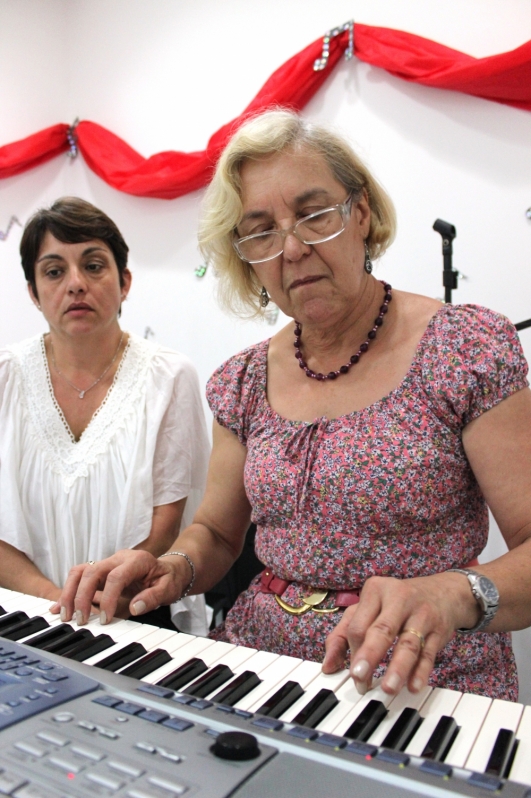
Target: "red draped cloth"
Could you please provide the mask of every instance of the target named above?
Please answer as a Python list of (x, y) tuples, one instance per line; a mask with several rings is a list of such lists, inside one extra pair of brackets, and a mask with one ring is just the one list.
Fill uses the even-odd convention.
[[(322, 55), (322, 39), (317, 40), (291, 58), (273, 73), (240, 116), (223, 126), (212, 135), (205, 150), (193, 152), (166, 151), (145, 158), (112, 132), (91, 121), (80, 121), (75, 132), (79, 149), (90, 168), (108, 184), (120, 191), (137, 196), (172, 199), (203, 187), (209, 181), (218, 157), (233, 133), (250, 116), (273, 106), (281, 106), (300, 111), (321, 87), (341, 58), (348, 44), (348, 31), (330, 40), (330, 54), (326, 68), (321, 71), (313, 71), (313, 62)], [(356, 24), (354, 30), (355, 56), (361, 60), (386, 70), (398, 78), (436, 88), (457, 91), (525, 110), (531, 110), (531, 41), (509, 52), (478, 59), (416, 35), (392, 29)], [(12, 176), (32, 168), (68, 150), (67, 125), (58, 124), (16, 142), (0, 147), (0, 178)]]

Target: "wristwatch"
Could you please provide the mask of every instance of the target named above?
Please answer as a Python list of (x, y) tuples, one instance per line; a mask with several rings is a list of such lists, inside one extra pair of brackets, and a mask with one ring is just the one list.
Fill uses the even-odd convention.
[(499, 593), (494, 583), (489, 578), (470, 569), (452, 568), (448, 572), (456, 572), (464, 574), (468, 580), (474, 597), (483, 611), (483, 615), (475, 626), (471, 628), (461, 628), (457, 629), (457, 633), (466, 634), (474, 633), (484, 629), (493, 619), (497, 611), (499, 604)]

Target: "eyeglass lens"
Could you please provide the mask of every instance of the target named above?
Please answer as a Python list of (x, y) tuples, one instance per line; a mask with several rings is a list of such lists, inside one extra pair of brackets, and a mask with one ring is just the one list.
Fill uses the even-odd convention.
[[(322, 211), (302, 219), (294, 225), (293, 232), (304, 244), (313, 244), (322, 242), (340, 233), (344, 228), (344, 219), (339, 209), (334, 208)], [(258, 261), (271, 259), (282, 253), (284, 246), (284, 235), (279, 231), (269, 231), (238, 241), (238, 248), (242, 257), (251, 261)]]

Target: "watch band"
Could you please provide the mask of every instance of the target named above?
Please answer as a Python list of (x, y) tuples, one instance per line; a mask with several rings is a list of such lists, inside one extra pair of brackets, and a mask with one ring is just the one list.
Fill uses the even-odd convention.
[[(469, 634), (481, 631), (491, 622), (497, 611), (499, 604), (499, 594), (495, 585), (489, 578), (471, 569), (463, 568), (453, 568), (447, 570), (450, 572), (455, 572), (464, 574), (468, 580), (474, 597), (482, 610), (483, 614), (478, 623), (473, 628), (460, 628), (456, 630), (459, 634)], [(490, 597), (484, 594), (479, 585), (480, 580), (487, 581), (491, 593)]]

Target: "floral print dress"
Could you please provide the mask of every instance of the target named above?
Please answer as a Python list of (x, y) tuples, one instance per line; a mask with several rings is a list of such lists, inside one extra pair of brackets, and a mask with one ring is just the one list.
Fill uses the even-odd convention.
[[(318, 418), (311, 423), (287, 420), (271, 409), (266, 395), (268, 340), (250, 347), (224, 363), (208, 382), (207, 397), (217, 423), (232, 431), (247, 448), (244, 481), (256, 526), (256, 555), (277, 577), (291, 581), (282, 599), (299, 607), (303, 596), (318, 590), (359, 589), (372, 574), (403, 578), (433, 574), (467, 564), (481, 553), (488, 539), (488, 509), (466, 457), (461, 432), (468, 423), (527, 384), (527, 367), (515, 328), (503, 317), (482, 307), (444, 305), (429, 322), (406, 376), (395, 390), (368, 407), (334, 419)], [(215, 637), (237, 644), (318, 661), (324, 657), (324, 641), (337, 622), (341, 613), (290, 615), (277, 605), (274, 595), (261, 592), (259, 576), (239, 598)], [(509, 634), (480, 633), (467, 636), (456, 635), (438, 655), (430, 681), (435, 685), (511, 700), (517, 700), (517, 674)], [(392, 649), (374, 674), (381, 677)]]

